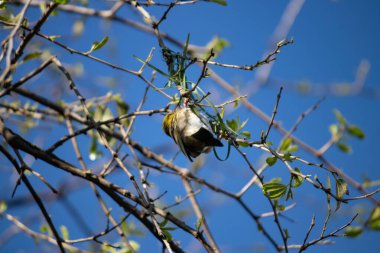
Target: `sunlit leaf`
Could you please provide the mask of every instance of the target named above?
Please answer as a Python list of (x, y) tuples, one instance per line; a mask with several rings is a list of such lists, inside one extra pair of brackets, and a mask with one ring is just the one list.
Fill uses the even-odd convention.
[(208, 1), (212, 2), (225, 6), (227, 6), (227, 1), (225, 0), (210, 0)]
[(349, 134), (358, 138), (361, 139), (365, 138), (365, 134), (364, 133), (359, 127), (354, 125), (351, 125), (347, 127), (347, 131)]
[(266, 162), (269, 166), (273, 166), (277, 161), (277, 157), (273, 156), (272, 157), (268, 157), (266, 160)]
[[(335, 181), (336, 187), (336, 197), (339, 199), (343, 199), (343, 196), (349, 194), (347, 183), (342, 179), (336, 179), (336, 183)], [(336, 210), (338, 210), (340, 207), (340, 201), (338, 201), (337, 204)]]
[(23, 59), (24, 62), (37, 58), (39, 58), (42, 54), (42, 52), (32, 52), (34, 53), (27, 54)]
[(371, 213), (370, 217), (367, 223), (369, 228), (375, 230), (380, 230), (380, 206), (376, 206)]
[(105, 36), (100, 42), (96, 41), (93, 43), (90, 49), (87, 53), (88, 54), (92, 53), (92, 52), (100, 49), (104, 46), (105, 46), (108, 41), (109, 37), (107, 36)]
[(61, 4), (65, 4), (69, 3), (69, 0), (54, 0), (55, 3)]
[[(303, 183), (304, 179), (302, 176), (292, 174), (293, 178), (293, 187), (295, 187), (295, 188), (300, 186)], [(300, 168), (295, 168), (294, 170), (299, 173), (300, 173), (302, 172), (298, 169)]]
[(61, 224), (60, 229), (62, 237), (62, 239), (67, 240), (69, 239), (69, 232), (66, 226), (62, 225)]
[(240, 134), (244, 136), (248, 139), (252, 138), (251, 137), (251, 133), (248, 131), (244, 131), (240, 133)]
[(283, 140), (280, 146), (280, 150), (283, 151), (287, 151), (288, 147), (291, 145), (292, 141), (292, 139), (290, 138), (285, 138), (287, 139)]
[(341, 142), (340, 142), (336, 143), (336, 144), (339, 149), (340, 150), (345, 153), (351, 153), (352, 151), (351, 147), (345, 143)]
[(341, 125), (346, 125), (346, 121), (347, 122), (345, 118), (339, 110), (335, 109), (334, 108), (334, 113), (336, 117), (336, 118)]
[(235, 132), (236, 132), (238, 128), (238, 124), (236, 120), (232, 119), (233, 120), (227, 120), (227, 124), (230, 129)]
[(344, 234), (349, 237), (353, 238), (359, 236), (363, 231), (362, 227), (356, 226), (351, 226), (346, 229)]
[(7, 205), (5, 201), (0, 201), (0, 213), (1, 213), (7, 210)]
[(282, 198), (285, 194), (287, 190), (287, 185), (282, 184), (278, 183), (268, 182), (270, 183), (263, 184), (263, 192), (269, 196), (269, 198), (274, 199), (278, 199)]

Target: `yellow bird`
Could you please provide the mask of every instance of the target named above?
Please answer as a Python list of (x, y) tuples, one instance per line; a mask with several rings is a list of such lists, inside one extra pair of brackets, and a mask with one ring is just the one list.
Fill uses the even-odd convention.
[(172, 137), (185, 156), (191, 161), (202, 153), (207, 153), (211, 151), (212, 147), (216, 146), (220, 147), (224, 145), (219, 140), (214, 137), (212, 129), (208, 120), (205, 116), (199, 113), (199, 115), (195, 114), (190, 108), (183, 108), (177, 107), (175, 111), (166, 115), (163, 120), (162, 127), (164, 131), (168, 136)]

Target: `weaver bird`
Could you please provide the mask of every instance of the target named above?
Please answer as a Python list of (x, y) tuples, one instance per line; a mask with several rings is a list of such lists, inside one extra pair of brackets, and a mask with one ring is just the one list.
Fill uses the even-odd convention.
[(162, 127), (165, 133), (172, 138), (179, 147), (183, 154), (191, 161), (202, 153), (209, 153), (214, 146), (224, 146), (219, 140), (214, 137), (212, 129), (208, 120), (205, 116), (199, 113), (197, 116), (190, 108), (182, 108), (178, 107), (173, 112), (166, 115), (163, 120)]

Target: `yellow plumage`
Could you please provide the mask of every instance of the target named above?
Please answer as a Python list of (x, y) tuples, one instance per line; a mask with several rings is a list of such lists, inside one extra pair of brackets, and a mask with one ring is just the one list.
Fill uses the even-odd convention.
[(169, 113), (164, 117), (162, 126), (164, 131), (168, 136), (172, 137), (177, 144), (180, 148), (183, 153), (187, 156), (190, 161), (194, 158), (198, 156), (202, 153), (207, 153), (211, 151), (212, 147), (217, 146), (224, 146), (219, 140), (214, 137), (210, 124), (206, 117), (201, 114), (197, 115), (189, 108), (177, 108), (173, 113)]

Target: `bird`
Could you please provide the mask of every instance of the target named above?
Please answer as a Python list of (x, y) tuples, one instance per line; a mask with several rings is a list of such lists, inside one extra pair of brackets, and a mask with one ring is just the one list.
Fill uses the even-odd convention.
[(192, 109), (187, 107), (185, 108), (177, 107), (174, 111), (165, 115), (162, 123), (162, 127), (165, 133), (175, 141), (184, 155), (192, 162), (192, 158), (196, 158), (202, 153), (209, 153), (213, 147), (222, 147), (223, 145), (221, 141), (215, 138), (210, 124), (207, 118), (203, 114), (199, 113), (196, 114)]

